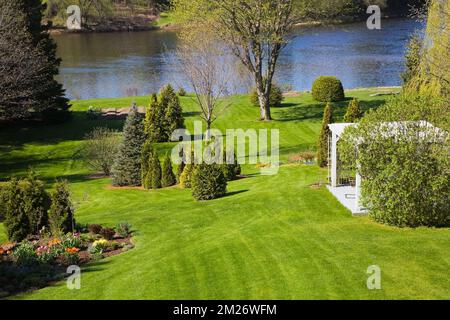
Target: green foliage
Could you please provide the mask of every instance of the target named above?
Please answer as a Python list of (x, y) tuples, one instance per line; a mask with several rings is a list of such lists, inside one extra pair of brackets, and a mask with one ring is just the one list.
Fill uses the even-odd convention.
[(197, 200), (210, 200), (215, 199), (221, 197), (226, 194), (227, 180), (224, 174), (220, 165), (214, 164), (209, 165), (207, 164), (201, 164), (195, 167), (192, 177), (192, 191), (193, 197)]
[(186, 90), (185, 89), (181, 87), (178, 92), (178, 95), (182, 97), (186, 96), (187, 94)]
[(144, 123), (145, 128), (145, 132), (147, 136), (147, 139), (151, 142), (166, 142), (167, 140), (165, 122), (164, 115), (165, 113), (161, 105), (158, 101), (158, 98), (156, 94), (152, 94), (151, 101), (149, 108), (147, 110)]
[(161, 183), (162, 175), (162, 171), (158, 154), (155, 149), (153, 153), (152, 151), (152, 158), (150, 159), (149, 170), (149, 174), (151, 178), (151, 185), (150, 185), (152, 189), (158, 189), (162, 187), (162, 181)]
[(7, 230), (8, 238), (12, 241), (21, 241), (31, 234), (38, 234), (41, 229), (48, 226), (48, 210), (50, 206), (50, 199), (48, 194), (45, 190), (44, 185), (41, 181), (37, 179), (33, 171), (29, 171), (28, 175), (25, 179), (19, 180), (13, 179), (7, 183), (2, 189), (1, 199), (2, 205), (0, 206), (3, 211), (5, 219), (5, 225)]
[(41, 229), (48, 226), (48, 210), (50, 206), (50, 198), (48, 194), (45, 190), (45, 187), (42, 181), (38, 180), (34, 172), (30, 170), (27, 178), (23, 180), (21, 184), (22, 188), (22, 205), (24, 209), (28, 216), (29, 220), (30, 232), (33, 234), (38, 234)]
[(38, 259), (37, 253), (36, 252), (32, 243), (27, 241), (23, 241), (22, 243), (18, 245), (18, 247), (14, 249), (13, 254), (16, 263), (20, 266), (30, 266), (34, 264)]
[(95, 128), (86, 136), (85, 141), (80, 150), (80, 154), (91, 169), (97, 172), (102, 172), (108, 176), (111, 174), (111, 169), (113, 165), (115, 156), (116, 156), (118, 150), (118, 146), (120, 142), (120, 138), (116, 130), (103, 127)]
[(172, 133), (176, 129), (184, 128), (184, 120), (179, 99), (172, 86), (168, 85), (160, 91), (160, 102), (156, 94), (152, 95), (151, 103), (149, 108), (147, 111), (145, 119), (145, 132), (148, 138), (152, 142), (168, 142)]
[(173, 171), (171, 158), (169, 154), (166, 154), (163, 165), (162, 170), (162, 179), (161, 181), (162, 187), (169, 187), (175, 185), (177, 180)]
[[(450, 109), (445, 100), (414, 94), (404, 94), (390, 100), (386, 105), (366, 115), (356, 128), (346, 131), (340, 141), (339, 148), (340, 157), (344, 167), (354, 167), (358, 163), (359, 171), (363, 180), (361, 192), (362, 202), (369, 210), (370, 216), (378, 222), (401, 227), (433, 226), (437, 227), (450, 226), (450, 160), (447, 153), (450, 148), (449, 125)], [(422, 121), (427, 121), (437, 127), (431, 127)]]
[(9, 241), (20, 241), (26, 238), (30, 231), (30, 225), (28, 216), (23, 204), (23, 195), (22, 188), (17, 179), (13, 179), (5, 185), (2, 191), (2, 200), (5, 220), (4, 223)]
[(323, 102), (335, 102), (344, 100), (345, 98), (344, 90), (341, 82), (338, 78), (330, 76), (322, 76), (317, 78), (313, 84), (312, 91), (313, 98), (318, 101)]
[(241, 167), (237, 160), (236, 154), (231, 154), (231, 152), (227, 152), (227, 150), (223, 150), (223, 163), (221, 166), (221, 168), (226, 179), (229, 181), (236, 180), (237, 176), (241, 174)]
[(179, 180), (180, 180), (180, 184), (182, 188), (191, 188), (192, 186), (192, 176), (194, 172), (196, 165), (188, 162), (185, 166)]
[(0, 1), (0, 9), (2, 16), (0, 23), (0, 37), (2, 41), (0, 45), (0, 59), (2, 63), (0, 67), (0, 118), (11, 121), (22, 120), (34, 120), (57, 121), (66, 120), (69, 115), (68, 110), (69, 106), (68, 101), (64, 96), (65, 92), (62, 86), (54, 78), (58, 73), (61, 60), (56, 55), (56, 44), (47, 31), (47, 27), (42, 22), (42, 15), (46, 5), (40, 0), (19, 0), (15, 1)]
[(141, 158), (141, 174), (142, 186), (146, 189), (151, 189), (151, 179), (150, 170), (149, 172), (153, 151), (153, 144), (149, 141), (151, 140), (147, 140), (144, 145), (143, 148)]
[(428, 0), (428, 10), (426, 18), (426, 24), (424, 41), (421, 45), (418, 38), (414, 46), (418, 47), (414, 51), (421, 51), (419, 57), (414, 57), (415, 53), (411, 51), (407, 58), (413, 67), (419, 62), (417, 72), (406, 73), (406, 77), (408, 81), (405, 89), (413, 93), (416, 92), (437, 97), (442, 97), (450, 101), (450, 25), (448, 18), (450, 14), (450, 1)]
[(161, 188), (162, 171), (158, 155), (155, 149), (154, 149), (148, 140), (145, 145), (143, 154), (142, 159), (143, 164), (142, 169), (142, 173), (143, 185), (145, 189), (157, 189)]
[(116, 227), (117, 234), (120, 236), (124, 238), (128, 237), (131, 234), (132, 230), (132, 226), (130, 223), (126, 222), (120, 222)]
[(61, 233), (75, 232), (74, 227), (76, 225), (74, 215), (74, 209), (71, 202), (69, 189), (67, 181), (60, 181), (55, 184), (55, 189), (51, 195), (51, 202), (52, 202), (49, 213), (50, 230), (52, 231), (52, 234), (57, 235)]
[(355, 98), (349, 103), (346, 114), (344, 116), (344, 122), (348, 123), (352, 123), (356, 122), (363, 117), (363, 113), (360, 108), (359, 100)]
[(322, 126), (319, 138), (317, 159), (319, 167), (326, 167), (328, 163), (328, 141), (330, 133), (329, 124), (333, 123), (333, 113), (332, 104), (328, 103), (325, 108), (323, 117)]
[(177, 178), (177, 182), (180, 183), (180, 178), (183, 172), (186, 165), (184, 161), (182, 161), (178, 167), (177, 170), (177, 175), (176, 173)]
[(141, 186), (141, 157), (142, 149), (145, 139), (143, 120), (142, 116), (138, 111), (136, 105), (133, 105), (124, 125), (123, 135), (123, 139), (119, 147), (118, 153), (112, 168), (113, 181), (113, 185), (118, 186)]
[[(269, 100), (271, 102), (269, 102), (271, 107), (279, 107), (284, 99), (283, 93), (280, 87), (274, 83), (273, 82), (271, 89)], [(260, 105), (257, 92), (254, 88), (250, 95), (252, 105), (259, 107)]]
[(414, 33), (409, 42), (407, 48), (407, 52), (405, 58), (405, 71), (401, 75), (404, 85), (409, 85), (407, 84), (418, 75), (421, 58), (423, 47), (423, 39), (418, 33)]

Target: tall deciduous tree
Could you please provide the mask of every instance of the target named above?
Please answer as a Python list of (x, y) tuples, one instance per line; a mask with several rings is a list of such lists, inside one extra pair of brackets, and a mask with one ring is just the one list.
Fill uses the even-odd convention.
[[(287, 42), (286, 37), (293, 27), (295, 20), (293, 12), (293, 0), (256, 0), (240, 1), (236, 0), (196, 1), (176, 0), (174, 3), (175, 11), (182, 12), (187, 18), (188, 22), (194, 21), (198, 24), (207, 23), (215, 33), (228, 44), (233, 54), (239, 59), (254, 78), (260, 106), (260, 116), (262, 120), (270, 120), (270, 94), (274, 75), (279, 55)], [(208, 12), (207, 18), (203, 12)], [(199, 16), (196, 20), (194, 16)]]
[(443, 97), (450, 101), (450, 1), (444, 0), (429, 0), (426, 9), (427, 11), (425, 16), (426, 26), (424, 35), (420, 61), (418, 69), (408, 83), (405, 89), (411, 89), (412, 92), (417, 91)]

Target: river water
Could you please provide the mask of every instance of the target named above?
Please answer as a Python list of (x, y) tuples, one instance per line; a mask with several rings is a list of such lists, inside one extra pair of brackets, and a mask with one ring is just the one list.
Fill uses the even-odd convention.
[[(410, 36), (420, 26), (416, 21), (405, 19), (382, 20), (382, 30), (368, 30), (365, 23), (357, 23), (334, 26), (319, 26), (299, 29), (293, 32), (290, 38), (290, 42), (281, 55), (275, 80), (281, 85), (289, 85), (295, 90), (310, 90), (312, 83), (318, 75), (334, 75), (341, 79), (345, 88), (380, 86), (393, 86), (401, 84), (400, 75), (404, 67), (404, 59), (405, 47)], [(133, 95), (145, 95), (159, 90), (164, 84), (171, 82), (177, 84), (183, 83), (183, 75), (178, 72), (177, 64), (170, 58), (177, 46), (177, 33), (169, 31), (150, 31), (146, 32), (120, 33), (66, 34), (54, 36), (58, 45), (58, 54), (63, 60), (58, 78), (67, 90), (67, 96), (72, 99), (84, 99)]]

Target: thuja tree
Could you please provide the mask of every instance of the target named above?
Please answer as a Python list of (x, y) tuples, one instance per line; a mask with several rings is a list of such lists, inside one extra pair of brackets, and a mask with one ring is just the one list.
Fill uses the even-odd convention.
[(112, 168), (112, 181), (115, 186), (141, 186), (141, 158), (142, 148), (146, 138), (144, 131), (143, 116), (139, 113), (135, 104), (134, 103), (126, 120), (123, 131), (123, 139), (119, 147), (118, 153)]
[(193, 197), (197, 200), (210, 200), (218, 198), (226, 194), (227, 180), (220, 166), (216, 164), (201, 164), (195, 167), (192, 177), (192, 191)]
[(176, 129), (180, 129), (184, 128), (184, 120), (180, 103), (178, 96), (170, 84), (161, 89), (159, 102), (156, 94), (152, 95), (150, 107), (148, 108), (145, 119), (145, 132), (148, 138), (152, 142), (168, 142), (172, 133)]
[(141, 176), (142, 186), (146, 189), (150, 189), (151, 187), (151, 179), (150, 170), (149, 170), (151, 162), (153, 151), (153, 146), (152, 144), (148, 139), (144, 144), (142, 151), (141, 158)]
[(31, 234), (38, 234), (41, 229), (48, 226), (48, 210), (50, 206), (50, 198), (44, 187), (42, 181), (38, 180), (31, 170), (27, 177), (21, 180), (13, 179), (4, 185), (0, 198), (2, 203), (0, 207), (3, 211), (5, 225), (8, 237), (12, 241), (21, 241)]
[(37, 235), (42, 228), (48, 226), (48, 210), (50, 206), (50, 198), (45, 189), (44, 183), (42, 181), (38, 180), (34, 172), (30, 170), (26, 179), (21, 181), (22, 192), (22, 205), (29, 218), (30, 232)]
[(158, 154), (155, 149), (152, 153), (152, 156), (150, 160), (149, 167), (150, 185), (151, 189), (158, 189), (162, 187), (161, 181), (162, 175), (162, 170)]
[(327, 166), (328, 162), (328, 141), (330, 133), (329, 124), (333, 123), (332, 104), (328, 103), (325, 108), (323, 117), (322, 126), (319, 138), (318, 145), (318, 153), (317, 157), (319, 166), (323, 167)]
[(236, 154), (229, 151), (224, 148), (223, 155), (223, 163), (221, 166), (223, 172), (225, 177), (228, 181), (234, 180), (238, 177), (237, 176), (241, 174), (241, 167), (237, 160)]
[(50, 229), (53, 235), (56, 235), (62, 232), (62, 233), (73, 232), (75, 227), (74, 209), (70, 197), (70, 192), (68, 188), (68, 183), (65, 181), (60, 181), (55, 184), (55, 189), (51, 195), (51, 206), (49, 212), (49, 221)]
[(450, 148), (449, 125), (450, 113), (447, 102), (443, 99), (413, 94), (405, 94), (390, 100), (386, 105), (375, 111), (369, 112), (362, 120), (357, 127), (346, 130), (340, 141), (339, 152), (344, 168), (357, 168), (362, 178), (362, 186), (361, 190), (362, 204), (368, 208), (370, 216), (378, 222), (403, 227), (433, 226), (437, 227), (450, 226), (450, 159), (448, 155)]
[(23, 206), (22, 197), (22, 190), (17, 179), (13, 179), (3, 188), (1, 197), (2, 203), (2, 207), (5, 220), (4, 223), (9, 241), (20, 241), (26, 238), (30, 231), (30, 227), (28, 215)]
[(162, 169), (162, 177), (161, 181), (162, 187), (168, 187), (172, 186), (176, 184), (177, 180), (173, 171), (171, 158), (169, 154), (166, 154), (163, 164)]
[(166, 130), (165, 115), (165, 111), (162, 106), (159, 102), (156, 94), (152, 94), (151, 101), (149, 108), (147, 110), (145, 118), (145, 131), (147, 138), (150, 142), (166, 142), (167, 140)]
[(164, 120), (166, 124), (166, 128), (165, 129), (168, 142), (174, 130), (184, 128), (184, 121), (182, 109), (179, 98), (175, 91), (171, 85), (166, 85), (161, 91), (161, 107), (164, 111)]
[(363, 114), (361, 110), (359, 101), (355, 98), (349, 103), (346, 114), (344, 116), (344, 122), (351, 123), (357, 122), (358, 120), (362, 118)]

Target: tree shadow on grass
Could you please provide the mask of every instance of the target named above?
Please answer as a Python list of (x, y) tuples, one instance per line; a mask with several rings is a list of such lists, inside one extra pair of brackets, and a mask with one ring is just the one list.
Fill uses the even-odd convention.
[(226, 198), (234, 196), (240, 194), (248, 192), (250, 190), (238, 190), (240, 191), (227, 192), (226, 195), (225, 195), (221, 198)]
[(85, 112), (76, 111), (72, 113), (72, 118), (65, 122), (57, 124), (11, 124), (6, 126), (2, 126), (0, 130), (0, 151), (10, 152), (16, 150), (20, 150), (26, 144), (57, 144), (61, 142), (74, 141), (79, 141), (84, 139), (87, 134), (97, 127), (107, 127), (115, 130), (122, 131), (125, 120), (89, 119)]
[[(281, 108), (274, 108), (273, 110), (274, 120), (282, 122), (313, 120), (322, 121), (324, 109), (327, 103), (318, 103), (302, 104), (295, 104), (292, 106)], [(348, 104), (352, 98), (346, 98), (346, 100), (332, 103), (333, 107), (333, 115), (336, 121), (341, 121), (346, 112)], [(365, 112), (370, 109), (375, 109), (385, 103), (385, 100), (379, 99), (380, 100), (360, 101), (361, 109)]]
[[(38, 263), (28, 266), (19, 266), (9, 263), (0, 264), (0, 300), (15, 295), (23, 293), (27, 293), (47, 287), (56, 286), (70, 275), (67, 271), (67, 267), (56, 265), (43, 265)], [(82, 265), (82, 273), (96, 272), (103, 271), (106, 264), (110, 263), (110, 261), (98, 260)]]

